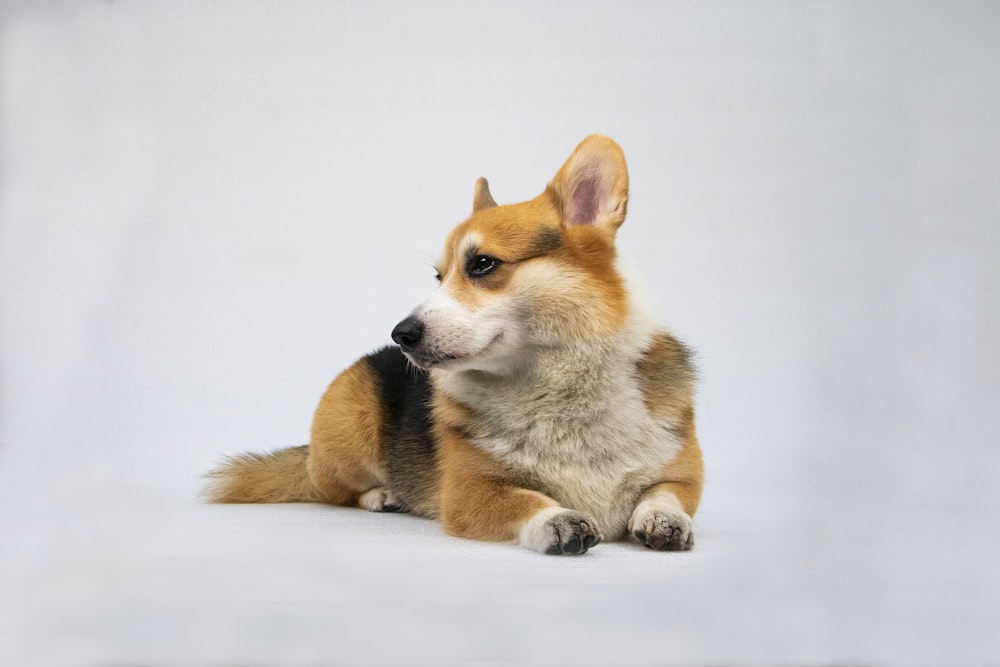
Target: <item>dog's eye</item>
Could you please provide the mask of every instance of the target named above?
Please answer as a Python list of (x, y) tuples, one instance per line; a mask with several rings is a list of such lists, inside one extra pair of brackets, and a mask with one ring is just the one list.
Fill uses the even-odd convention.
[(475, 255), (469, 262), (467, 268), (468, 274), (473, 277), (482, 277), (487, 275), (496, 269), (501, 264), (500, 260), (487, 255)]
[(435, 274), (435, 278), (438, 283), (440, 283), (442, 280), (442, 276), (440, 272), (436, 272)]

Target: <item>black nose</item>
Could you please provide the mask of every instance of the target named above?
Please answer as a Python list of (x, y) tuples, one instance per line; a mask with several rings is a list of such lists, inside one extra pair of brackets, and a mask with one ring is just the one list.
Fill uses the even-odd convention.
[(424, 328), (422, 322), (418, 318), (411, 316), (400, 322), (392, 331), (391, 338), (405, 350), (412, 349), (418, 345), (422, 337)]

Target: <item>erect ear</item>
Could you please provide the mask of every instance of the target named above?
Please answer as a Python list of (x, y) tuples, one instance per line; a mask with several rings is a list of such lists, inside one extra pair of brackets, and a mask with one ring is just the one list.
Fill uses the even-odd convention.
[(556, 175), (549, 187), (554, 195), (561, 212), (564, 226), (581, 225), (592, 225), (606, 228), (613, 234), (625, 219), (628, 197), (628, 174), (623, 152), (616, 142), (609, 138), (592, 134), (581, 142)]
[(496, 207), (497, 204), (492, 197), (490, 192), (488, 183), (485, 178), (481, 177), (477, 179), (475, 186), (473, 206), (473, 213), (489, 208)]

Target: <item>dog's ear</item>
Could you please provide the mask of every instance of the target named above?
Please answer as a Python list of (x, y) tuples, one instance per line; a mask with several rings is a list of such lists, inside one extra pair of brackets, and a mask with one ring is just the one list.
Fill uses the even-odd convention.
[(498, 206), (489, 190), (488, 182), (485, 178), (480, 177), (475, 184), (473, 207), (473, 214), (481, 210)]
[(592, 134), (581, 142), (556, 175), (549, 187), (561, 213), (564, 226), (589, 225), (605, 228), (613, 235), (624, 221), (628, 202), (628, 174), (623, 152), (616, 142), (609, 138)]

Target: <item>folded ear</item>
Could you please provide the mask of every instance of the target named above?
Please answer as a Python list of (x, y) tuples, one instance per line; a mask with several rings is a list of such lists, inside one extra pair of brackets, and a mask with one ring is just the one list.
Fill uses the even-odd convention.
[(549, 187), (553, 193), (562, 214), (564, 226), (579, 225), (592, 225), (606, 228), (613, 234), (625, 219), (628, 197), (628, 174), (623, 152), (612, 139), (598, 135), (591, 135), (582, 141), (556, 175)]
[(473, 213), (489, 208), (496, 207), (497, 204), (492, 197), (487, 180), (481, 176), (476, 182), (474, 192)]

